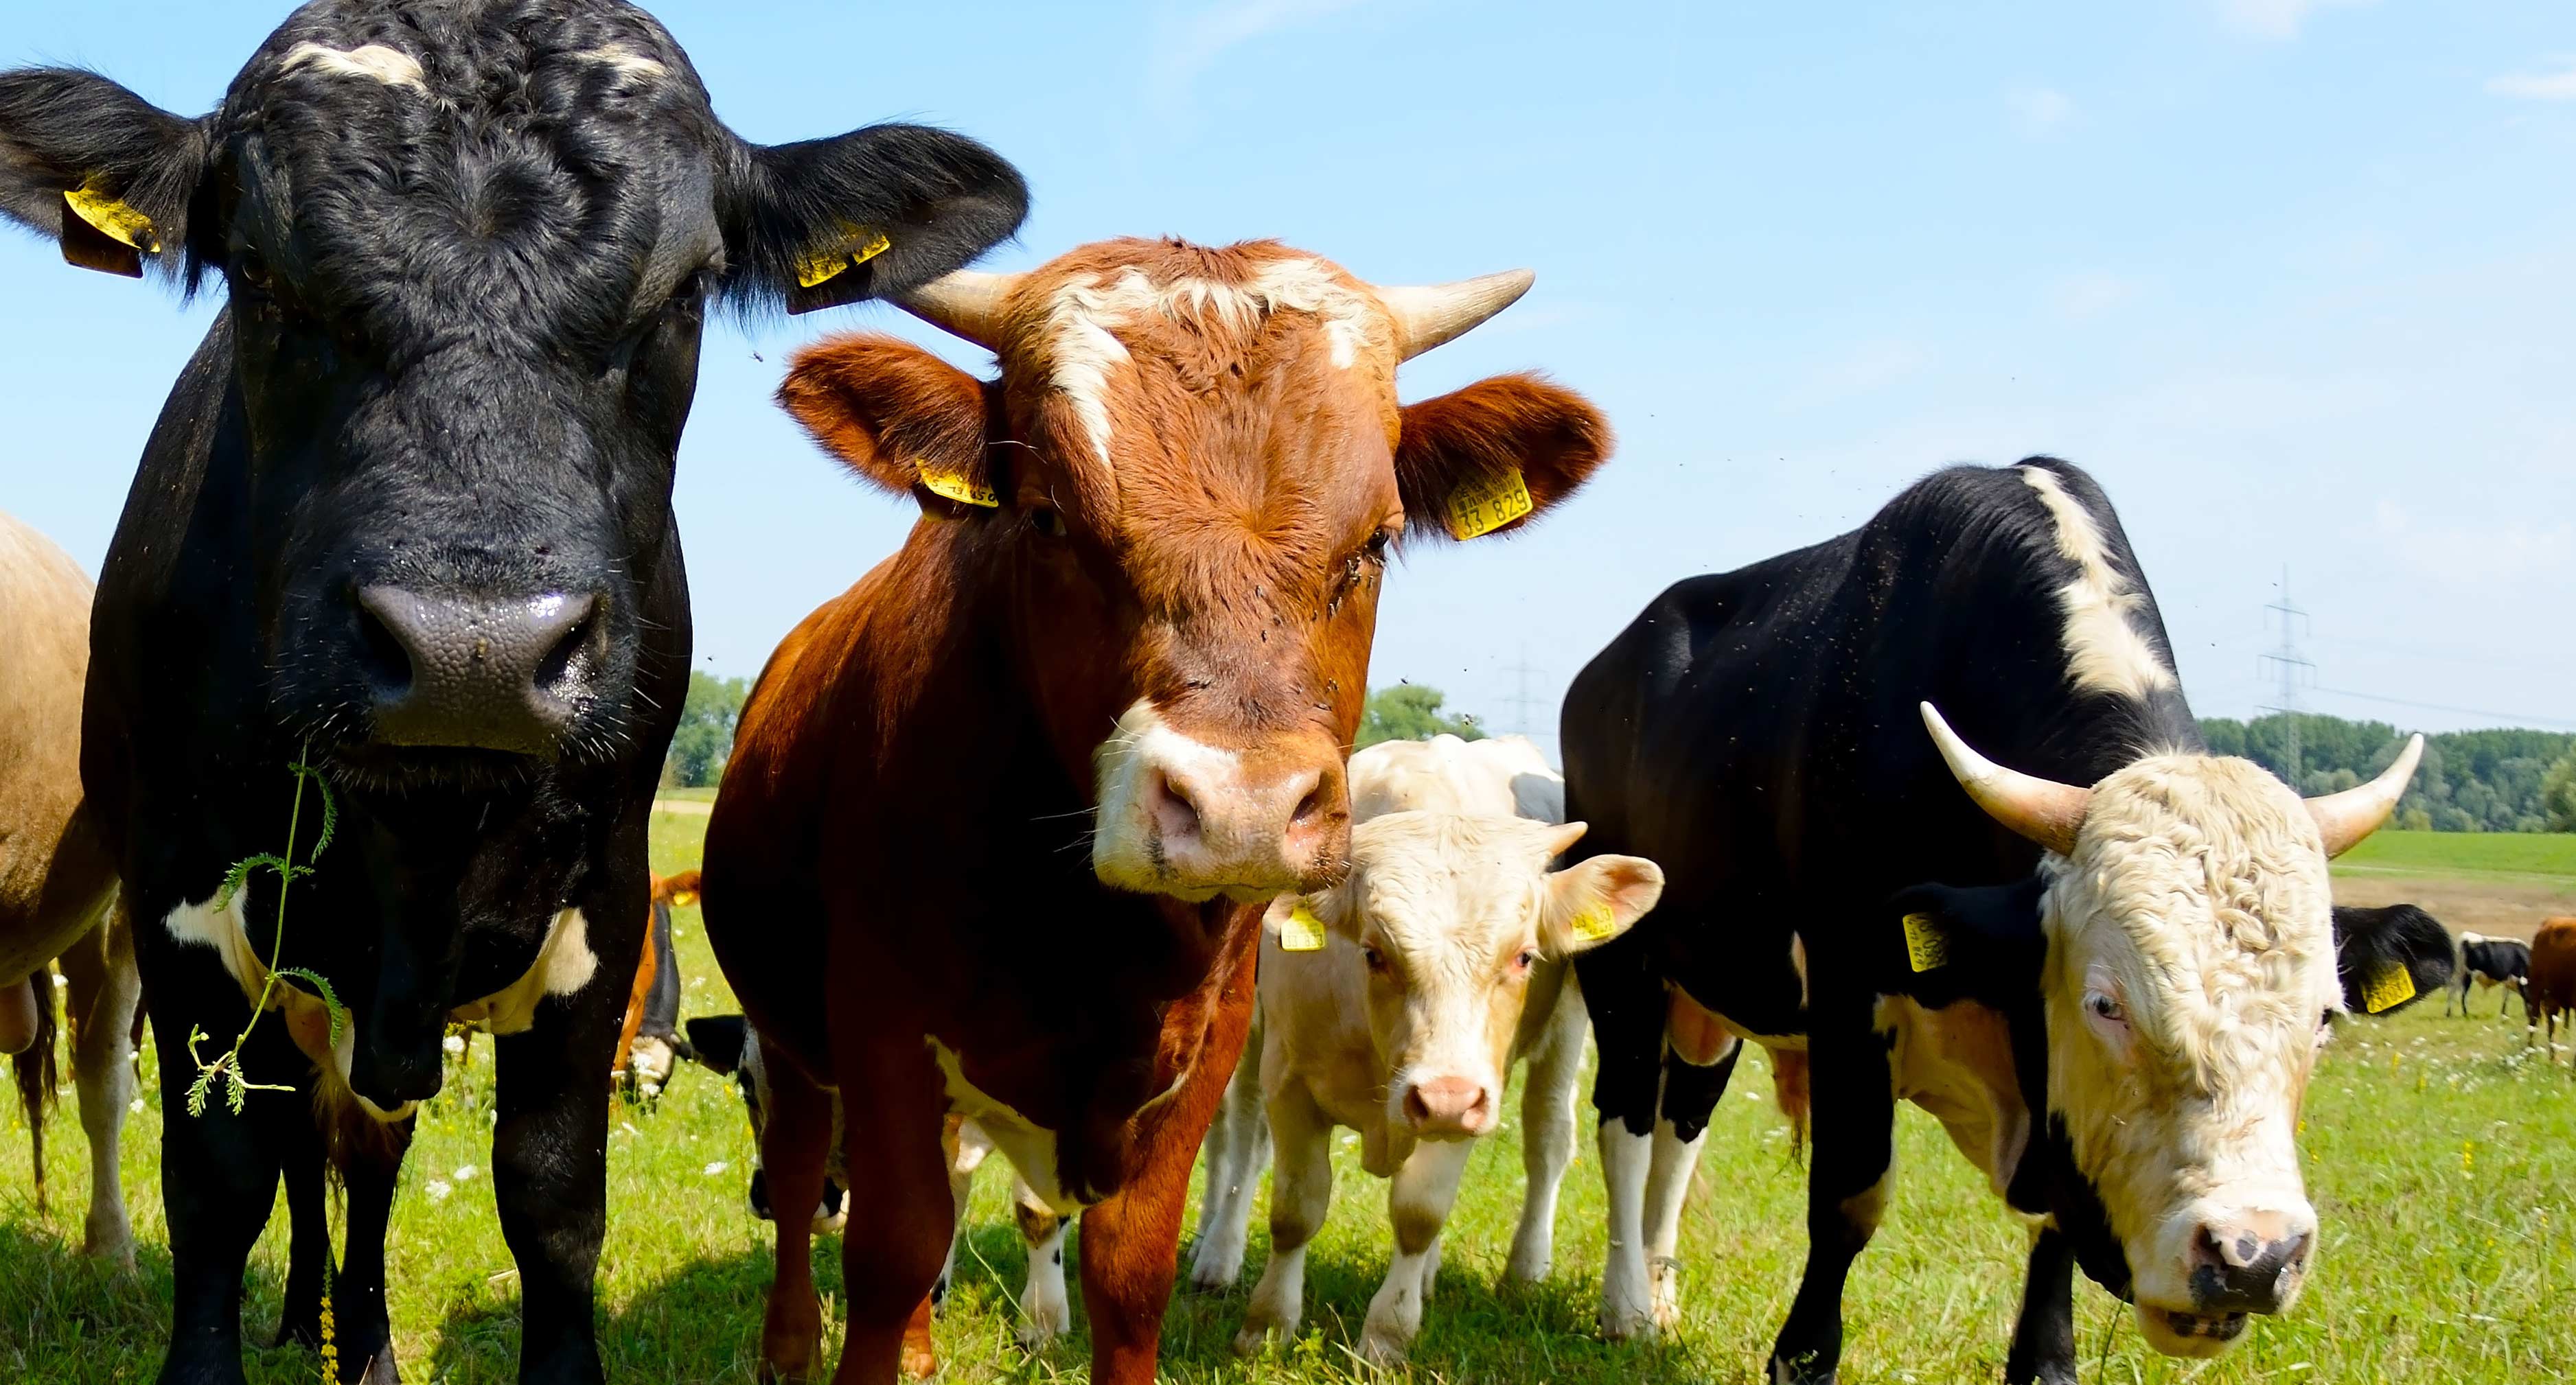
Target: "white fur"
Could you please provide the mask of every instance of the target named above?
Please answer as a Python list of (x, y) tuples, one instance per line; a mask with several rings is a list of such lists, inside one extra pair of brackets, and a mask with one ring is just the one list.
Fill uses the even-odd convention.
[(659, 61), (622, 47), (606, 46), (582, 51), (574, 55), (578, 59), (609, 67), (623, 77), (634, 80), (654, 80), (668, 77), (669, 69)]
[(1603, 1336), (1616, 1340), (1648, 1335), (1653, 1325), (1653, 1291), (1647, 1256), (1645, 1208), (1655, 1143), (1652, 1135), (1632, 1135), (1623, 1121), (1603, 1120), (1597, 1136), (1607, 1193), (1608, 1232), (1598, 1323)]
[(1234, 752), (1205, 744), (1172, 728), (1150, 701), (1139, 699), (1121, 716), (1114, 731), (1094, 752), (1097, 799), (1092, 862), (1096, 877), (1112, 887), (1203, 900), (1216, 894), (1223, 883), (1176, 880), (1168, 861), (1157, 861), (1157, 828), (1143, 789), (1154, 772), (1189, 783), (1197, 797), (1203, 841), (1223, 851), (1230, 824), (1246, 816), (1241, 796), (1245, 789), (1241, 760)]
[(1034, 1125), (1015, 1110), (979, 1090), (964, 1076), (960, 1056), (934, 1037), (925, 1035), (924, 1040), (943, 1074), (951, 1109), (966, 1115), (1013, 1164), (1035, 1202), (1062, 1216), (1078, 1212), (1083, 1204), (1061, 1185), (1057, 1159), (1058, 1135), (1053, 1131)]
[(567, 996), (580, 991), (597, 973), (599, 961), (586, 942), (586, 918), (578, 908), (565, 908), (555, 916), (528, 972), (503, 990), (456, 1007), (450, 1017), (457, 1022), (475, 1023), (496, 1036), (522, 1033), (534, 1026), (536, 1005), (548, 996)]
[(2070, 677), (2077, 688), (2138, 698), (2175, 686), (2176, 679), (2132, 621), (2132, 614), (2148, 607), (2147, 593), (2129, 583), (2110, 563), (2100, 530), (2091, 514), (2044, 468), (2024, 467), (2021, 476), (2049, 510), (2057, 528), (2059, 553), (2077, 566), (2077, 576), (2058, 593), (2064, 619), (2063, 642), (2070, 661)]
[(369, 44), (345, 51), (308, 41), (293, 45), (280, 64), (281, 74), (307, 67), (326, 74), (368, 79), (387, 85), (427, 92), (424, 68), (415, 57), (384, 45)]

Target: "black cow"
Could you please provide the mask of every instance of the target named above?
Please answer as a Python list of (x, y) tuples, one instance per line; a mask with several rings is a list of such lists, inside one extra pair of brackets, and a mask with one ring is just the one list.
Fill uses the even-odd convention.
[[(691, 624), (670, 489), (708, 302), (814, 308), (911, 288), (954, 269), (1017, 227), (1026, 190), (1011, 166), (971, 140), (901, 124), (791, 145), (753, 146), (727, 131), (680, 47), (649, 15), (611, 0), (331, 0), (298, 10), (260, 46), (211, 115), (180, 117), (90, 72), (50, 67), (0, 73), (0, 211), (60, 241), (72, 262), (134, 275), (151, 263), (193, 288), (220, 277), (230, 300), (173, 390), (147, 448), (99, 582), (83, 738), (83, 783), (125, 879), (168, 1101), (162, 1169), (177, 1298), (164, 1382), (237, 1382), (243, 1266), (284, 1172), (298, 1210), (318, 1206), (323, 1152), (315, 1095), (346, 1166), (348, 1240), (335, 1303), (344, 1374), (391, 1380), (381, 1246), (410, 1109), (439, 1088), (443, 1026), (477, 1018), (501, 1036), (492, 1169), (503, 1230), (520, 1265), (523, 1380), (599, 1381), (592, 1294), (603, 1224), (607, 1071), (647, 910), (646, 828), (654, 782), (684, 694)], [(287, 1014), (254, 1030), (241, 1065), (253, 1081), (291, 1085), (182, 1115), (196, 1064), (227, 1050), (272, 964), (318, 972), (354, 1016), (338, 1034), (301, 982), (278, 986)], [(322, 1286), (290, 1276), (284, 1335), (311, 1337)], [(235, 862), (292, 855), (291, 921), (274, 868), (228, 891)], [(290, 765), (302, 764), (335, 789), (336, 815)]]
[[(2527, 1022), (2533, 1017), (2526, 988), (2530, 973), (2531, 949), (2527, 942), (2506, 938), (2489, 938), (2471, 931), (2458, 935), (2458, 969), (2445, 1000), (2445, 1016), (2451, 1013), (2455, 1000), (2459, 1014), (2466, 1018), (2472, 983), (2485, 987), (2499, 987), (2524, 1000)], [(2499, 996), (2499, 1017), (2505, 1013), (2505, 1000)]]
[[(1577, 853), (1639, 854), (1667, 864), (1664, 901), (1628, 936), (1577, 959), (1601, 1051), (1595, 1093), (1612, 1215), (1603, 1326), (1620, 1334), (1672, 1315), (1674, 1228), (1699, 1142), (1742, 1037), (1761, 1042), (1812, 1090), (1809, 1261), (1769, 1365), (1772, 1380), (1832, 1381), (1840, 1354), (1842, 1284), (1884, 1204), (1894, 1098), (1931, 1108), (2013, 1207), (2044, 1222), (2006, 1372), (2011, 1381), (2073, 1379), (2070, 1259), (2138, 1305), (2142, 1330), (2160, 1351), (2211, 1355), (2297, 1292), (2315, 1237), (2291, 1142), (2297, 1094), (2328, 1016), (2447, 976), (2446, 943), (2342, 939), (2360, 969), (2353, 988), (2338, 987), (2325, 861), (2383, 818), (2414, 764), (2412, 747), (2373, 785), (2306, 805), (2251, 763), (2210, 757), (2180, 690), (2158, 613), (2107, 499), (2080, 469), (2043, 457), (2009, 469), (1955, 468), (1916, 484), (1857, 532), (1728, 574), (1687, 579), (1665, 592), (1576, 678), (1563, 711), (1568, 817), (1592, 824)], [(2184, 1127), (2195, 1108), (2162, 1095), (2204, 1081), (2244, 1118), (2226, 1132)], [(2230, 1183), (2186, 1163), (2192, 1150), (2225, 1151), (2247, 1175)], [(2223, 1021), (2240, 1041), (2216, 1049), (2192, 1037)]]

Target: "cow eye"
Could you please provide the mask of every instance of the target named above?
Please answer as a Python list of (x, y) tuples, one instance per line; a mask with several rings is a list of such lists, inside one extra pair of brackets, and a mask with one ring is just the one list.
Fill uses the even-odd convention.
[(1381, 527), (1367, 541), (1364, 548), (1366, 558), (1373, 563), (1383, 565), (1395, 536), (1389, 528)]
[(2101, 1021), (2110, 1024), (2127, 1024), (2127, 1018), (2124, 1007), (2109, 994), (2099, 991), (2089, 991), (2084, 998), (2084, 1006), (2088, 1014)]
[(1378, 949), (1372, 946), (1363, 946), (1364, 960), (1371, 971), (1384, 972), (1387, 966), (1384, 956)]
[(1533, 967), (1538, 959), (1534, 950), (1524, 949), (1518, 953), (1513, 964), (1517, 970), (1526, 972)]
[(1068, 533), (1067, 526), (1060, 512), (1050, 506), (1039, 505), (1030, 507), (1027, 513), (1027, 524), (1034, 532), (1051, 539), (1063, 539)]
[(263, 295), (272, 292), (273, 282), (270, 267), (264, 257), (255, 251), (245, 250), (236, 259), (231, 272), (231, 279), (235, 285)]

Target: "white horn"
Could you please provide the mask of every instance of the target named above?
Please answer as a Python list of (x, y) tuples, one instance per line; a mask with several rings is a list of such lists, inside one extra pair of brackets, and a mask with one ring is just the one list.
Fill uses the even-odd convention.
[(1969, 796), (1997, 822), (2059, 856), (2071, 854), (2088, 807), (2090, 790), (2036, 777), (2000, 766), (1965, 744), (1929, 701), (1920, 704), (1921, 715), (1944, 760)]
[(2340, 856), (2378, 829), (2394, 811), (2419, 763), (2425, 739), (2418, 733), (2390, 766), (2371, 782), (2326, 796), (2304, 800), (2318, 826), (2328, 858)]
[(1005, 304), (1023, 276), (960, 269), (906, 294), (893, 297), (898, 306), (936, 327), (998, 353), (1004, 334)]
[(1517, 301), (1534, 282), (1534, 272), (1522, 268), (1434, 286), (1371, 286), (1393, 321), (1398, 360), (1408, 360), (1463, 335)]

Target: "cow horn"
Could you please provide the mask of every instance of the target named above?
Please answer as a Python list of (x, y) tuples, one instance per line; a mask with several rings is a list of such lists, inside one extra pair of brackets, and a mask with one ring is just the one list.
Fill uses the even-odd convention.
[(2425, 741), (2418, 733), (2389, 767), (2369, 783), (2328, 795), (2305, 800), (2307, 809), (2316, 820), (2328, 858), (2340, 856), (2378, 829), (2394, 811), (2420, 761)]
[(1533, 271), (1516, 269), (1440, 285), (1373, 287), (1393, 322), (1398, 360), (1409, 360), (1466, 333), (1513, 304), (1526, 292), (1535, 279)]
[(1951, 771), (1975, 802), (1996, 821), (2046, 849), (2061, 855), (2070, 855), (2087, 811), (2090, 790), (2036, 777), (2000, 766), (1965, 744), (1929, 701), (1920, 704), (1922, 719)]
[(984, 348), (998, 352), (1004, 335), (1005, 306), (1023, 275), (959, 270), (892, 299), (898, 306), (932, 325)]

